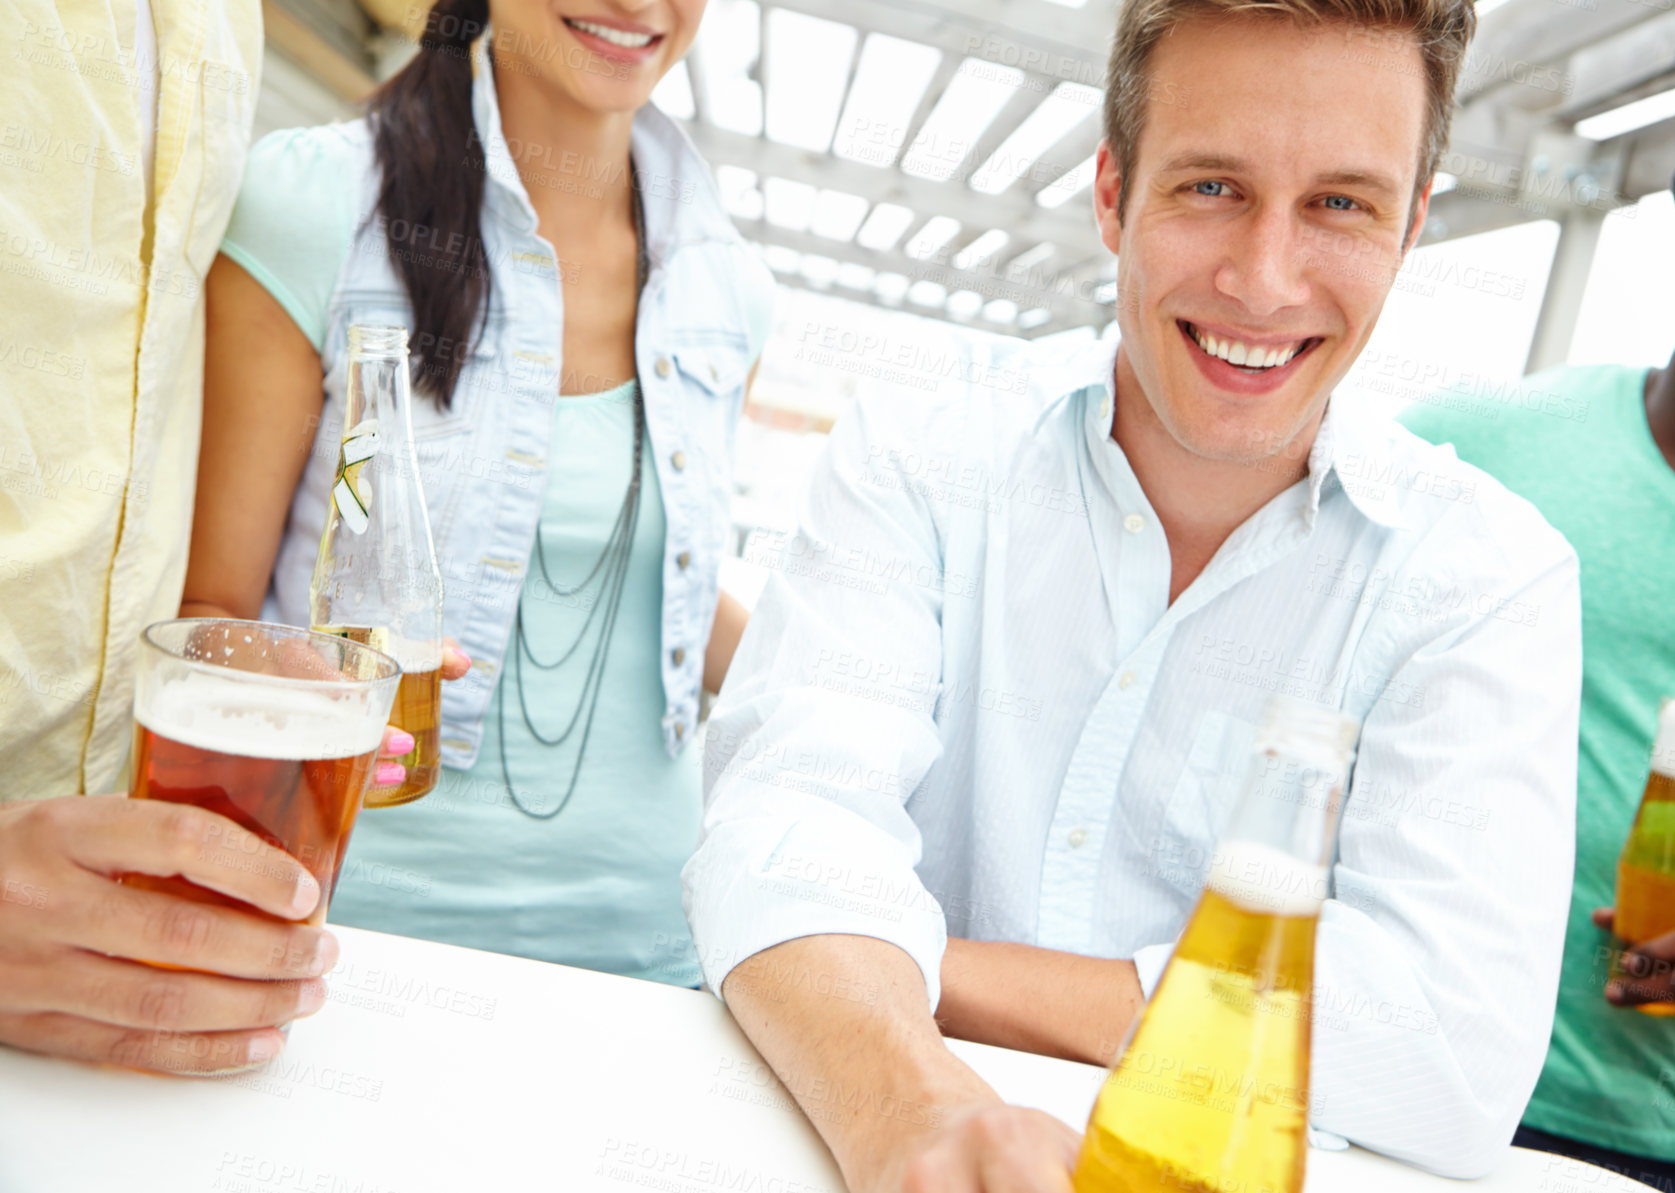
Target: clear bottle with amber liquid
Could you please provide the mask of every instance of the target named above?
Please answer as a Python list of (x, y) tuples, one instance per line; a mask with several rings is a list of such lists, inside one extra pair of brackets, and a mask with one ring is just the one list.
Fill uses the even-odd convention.
[(1334, 711), (1276, 696), (1256, 737), (1240, 800), (1218, 845), (1201, 897), (1148, 1004), (1136, 1019), (1096, 1102), (1072, 1178), (1076, 1193), (1224, 1193), (1300, 1193), (1305, 1167), (1315, 931), (1328, 886), (1328, 868), (1358, 723)]
[[(1618, 860), (1613, 931), (1625, 948), (1637, 945), (1675, 931), (1675, 698), (1666, 698), (1661, 703), (1649, 777), (1641, 803)], [(1664, 1017), (1675, 1016), (1675, 1003), (1649, 1003), (1633, 1008), (1645, 1014)], [(1613, 967), (1613, 977), (1623, 978), (1620, 949)]]
[(390, 722), (414, 737), (414, 750), (395, 759), (407, 769), (401, 784), (370, 788), (363, 803), (366, 808), (392, 807), (416, 800), (434, 788), (439, 777), (440, 677), (443, 649), (443, 592), (413, 444), (407, 329), (397, 326), (353, 325), (348, 330), (348, 369), (342, 439), (325, 523), (310, 588), (311, 628), (365, 644), (394, 657), (403, 672)]

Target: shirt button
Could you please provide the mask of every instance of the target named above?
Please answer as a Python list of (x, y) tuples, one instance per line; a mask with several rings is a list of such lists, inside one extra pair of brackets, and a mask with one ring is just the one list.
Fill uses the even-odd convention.
[(675, 666), (681, 666), (684, 662), (685, 656), (685, 652), (683, 648), (675, 648), (671, 655)]
[(1086, 829), (1081, 828), (1075, 828), (1069, 832), (1067, 839), (1070, 847), (1079, 849), (1085, 844), (1087, 837)]
[(1119, 689), (1126, 690), (1134, 685), (1137, 676), (1131, 671), (1122, 673), (1118, 681)]
[(655, 367), (657, 374), (660, 378), (667, 378), (671, 375), (672, 369), (672, 365), (668, 357), (662, 356), (657, 359)]
[(1136, 534), (1140, 533), (1143, 529), (1145, 524), (1143, 516), (1136, 514), (1130, 514), (1124, 520), (1124, 527), (1128, 532)]
[(684, 470), (686, 459), (683, 451), (676, 450), (672, 455), (670, 459), (671, 464), (675, 471), (679, 472)]
[(674, 728), (675, 735), (678, 741), (684, 739), (684, 723), (680, 722), (677, 722)]
[(691, 560), (691, 556), (690, 552), (683, 551), (677, 556), (676, 561), (679, 567), (684, 570), (690, 565)]

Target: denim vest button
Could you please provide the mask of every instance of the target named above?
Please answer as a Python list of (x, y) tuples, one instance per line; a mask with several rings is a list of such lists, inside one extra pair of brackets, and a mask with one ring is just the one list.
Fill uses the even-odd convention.
[(684, 664), (685, 654), (684, 648), (675, 648), (672, 654), (673, 664), (678, 667)]
[(662, 356), (657, 359), (655, 367), (657, 373), (660, 378), (667, 378), (671, 375), (672, 369), (672, 365), (668, 357)]
[(691, 559), (691, 553), (687, 551), (683, 551), (677, 556), (676, 561), (679, 567), (684, 570), (690, 565)]

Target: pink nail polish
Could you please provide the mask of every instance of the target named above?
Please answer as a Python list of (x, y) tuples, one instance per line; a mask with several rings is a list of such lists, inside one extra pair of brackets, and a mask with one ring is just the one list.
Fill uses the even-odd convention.
[(388, 745), (389, 753), (394, 756), (401, 756), (413, 751), (416, 743), (413, 736), (403, 731), (398, 730), (390, 734)]
[(400, 783), (405, 779), (406, 771), (405, 767), (399, 763), (393, 762), (384, 762), (379, 765), (375, 777), (376, 784), (380, 786), (386, 786)]

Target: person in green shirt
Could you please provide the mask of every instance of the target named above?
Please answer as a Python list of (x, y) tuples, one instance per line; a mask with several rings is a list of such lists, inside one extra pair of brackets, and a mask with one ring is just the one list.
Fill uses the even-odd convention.
[(1604, 366), (1559, 368), (1538, 373), (1499, 394), (1440, 393), (1406, 410), (1400, 421), (1431, 442), (1453, 444), (1458, 455), (1530, 501), (1568, 538), (1580, 557), (1584, 649), (1574, 884), (1556, 1015), (1548, 1056), (1514, 1144), (1576, 1157), (1675, 1193), (1675, 1018), (1637, 1013), (1634, 1003), (1675, 1002), (1675, 932), (1627, 953), (1628, 980), (1610, 979), (1614, 942), (1610, 931), (1616, 862), (1646, 783), (1660, 697), (1675, 696), (1675, 637), (1669, 616), (1675, 583), (1675, 364), (1662, 369)]

